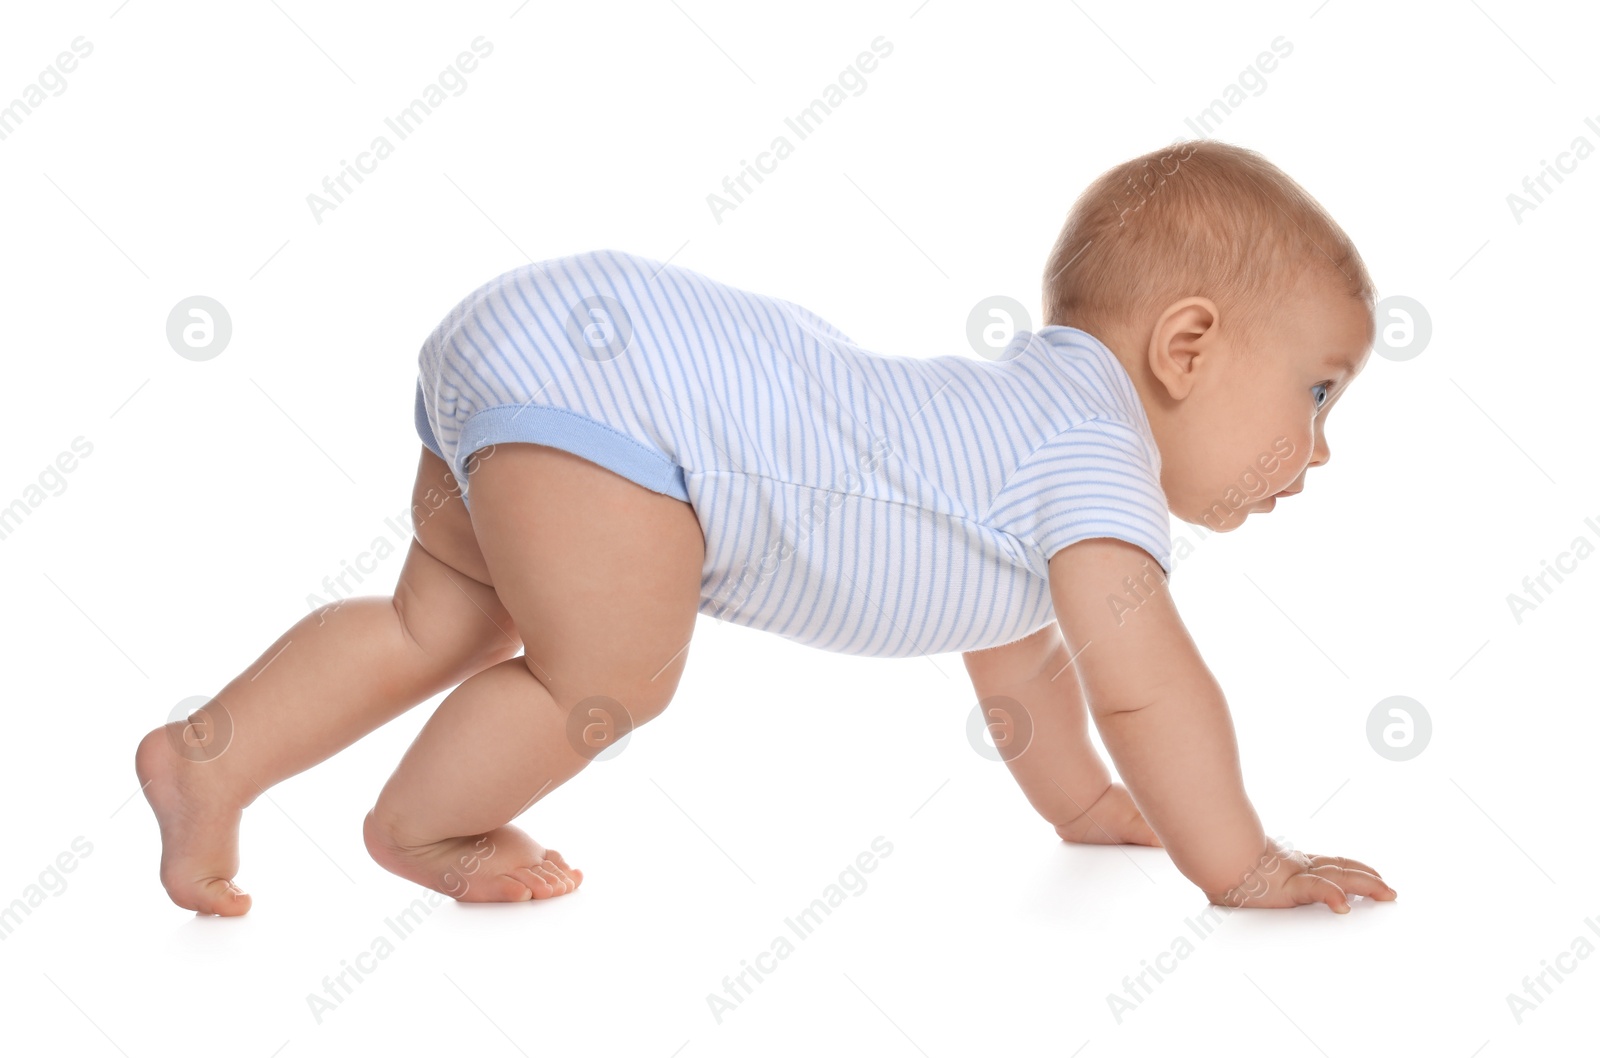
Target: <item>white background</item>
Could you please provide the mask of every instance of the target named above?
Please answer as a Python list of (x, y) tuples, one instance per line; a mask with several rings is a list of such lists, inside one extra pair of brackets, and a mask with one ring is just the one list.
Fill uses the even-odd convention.
[[(619, 4), (101, 3), (10, 8), (0, 38), (0, 103), (21, 91), (81, 34), (94, 51), (0, 146), (6, 404), (0, 506), (16, 500), (81, 435), (94, 449), (0, 546), (8, 687), (0, 789), (8, 806), (0, 904), (19, 898), (79, 836), (93, 849), (0, 945), (0, 1050), (140, 1055), (407, 1053), (883, 1054), (1139, 1055), (1186, 1047), (1291, 1055), (1592, 1053), (1600, 958), (1587, 958), (1518, 1024), (1506, 999), (1600, 921), (1594, 874), (1595, 638), (1600, 559), (1588, 559), (1519, 624), (1506, 597), (1582, 534), (1600, 542), (1592, 437), (1597, 160), (1587, 159), (1518, 223), (1506, 198), (1581, 135), (1600, 147), (1594, 18), (1573, 5), (1506, 2), (1165, 5), (667, 0)], [(1235, 913), (1118, 1023), (1107, 1001), (1209, 906), (1160, 849), (1068, 847), (964, 734), (974, 701), (958, 655), (885, 661), (828, 654), (704, 617), (673, 707), (520, 820), (588, 874), (578, 894), (514, 907), (442, 905), (320, 1024), (306, 1002), (423, 890), (376, 867), (362, 849), (361, 819), (433, 702), (260, 799), (245, 816), (241, 881), (256, 903), (242, 920), (203, 919), (170, 905), (157, 880), (158, 834), (132, 770), (134, 744), (186, 697), (213, 694), (308, 610), (308, 597), (379, 536), (398, 546), (362, 591), (388, 592), (405, 551), (384, 521), (405, 511), (420, 445), (411, 422), (417, 346), (447, 309), (490, 276), (531, 260), (607, 246), (633, 251), (814, 309), (870, 349), (913, 356), (964, 352), (967, 311), (997, 293), (1037, 310), (1043, 260), (1074, 196), (1106, 166), (1173, 141), (1280, 34), (1294, 50), (1212, 135), (1263, 151), (1319, 198), (1355, 238), (1383, 294), (1415, 297), (1432, 317), (1431, 343), (1404, 363), (1376, 356), (1330, 419), (1331, 461), (1299, 496), (1184, 558), (1172, 586), (1195, 640), (1230, 698), (1249, 790), (1268, 830), (1301, 848), (1369, 861), (1400, 891), (1396, 903)], [(320, 224), (305, 201), (480, 34), (495, 50), (451, 97)], [(881, 834), (894, 852), (720, 1025), (706, 1001)], [(882, 34), (894, 52), (720, 224), (706, 200)], [(224, 303), (235, 330), (220, 357), (192, 363), (167, 344), (167, 313), (196, 293)], [(1367, 742), (1367, 715), (1389, 695), (1414, 697), (1432, 718), (1432, 740), (1414, 760), (1388, 761)]]

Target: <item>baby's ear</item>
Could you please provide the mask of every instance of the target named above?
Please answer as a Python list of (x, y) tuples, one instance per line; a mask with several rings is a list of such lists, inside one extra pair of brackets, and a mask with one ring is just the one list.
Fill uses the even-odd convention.
[(1206, 297), (1191, 296), (1172, 303), (1160, 314), (1152, 331), (1147, 352), (1147, 360), (1152, 373), (1174, 399), (1184, 399), (1193, 387), (1197, 359), (1219, 347), (1219, 314), (1216, 304)]

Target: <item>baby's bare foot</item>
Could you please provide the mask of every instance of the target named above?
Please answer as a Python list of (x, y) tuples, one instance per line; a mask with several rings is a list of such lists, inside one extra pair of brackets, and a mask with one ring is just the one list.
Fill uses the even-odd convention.
[(1145, 820), (1123, 784), (1114, 782), (1088, 810), (1070, 823), (1058, 825), (1055, 830), (1061, 838), (1071, 843), (1105, 844), (1140, 844), (1160, 847), (1161, 842)]
[(176, 721), (147, 733), (137, 748), (135, 765), (144, 793), (158, 820), (162, 843), (160, 879), (170, 898), (179, 906), (205, 914), (236, 917), (249, 911), (252, 899), (232, 881), (239, 868), (238, 832), (243, 806), (223, 785), (216, 762), (183, 753), (185, 721)]
[(569, 866), (559, 852), (545, 848), (517, 827), (506, 825), (481, 835), (452, 838), (417, 847), (403, 846), (378, 823), (375, 812), (369, 812), (363, 828), (367, 849), (377, 863), (393, 873), (463, 902), (512, 902), (553, 897), (573, 891), (582, 882), (582, 871)]

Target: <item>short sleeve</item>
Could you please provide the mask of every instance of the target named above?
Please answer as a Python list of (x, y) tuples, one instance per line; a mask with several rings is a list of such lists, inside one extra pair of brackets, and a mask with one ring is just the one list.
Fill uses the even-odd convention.
[(992, 527), (1016, 537), (1033, 552), (1036, 569), (1045, 570), (1051, 556), (1070, 544), (1095, 537), (1112, 537), (1143, 547), (1170, 574), (1171, 535), (1166, 499), (1159, 480), (1159, 457), (1149, 439), (1130, 425), (1103, 419), (1088, 419), (1050, 438), (1021, 462), (999, 491), (985, 521)]

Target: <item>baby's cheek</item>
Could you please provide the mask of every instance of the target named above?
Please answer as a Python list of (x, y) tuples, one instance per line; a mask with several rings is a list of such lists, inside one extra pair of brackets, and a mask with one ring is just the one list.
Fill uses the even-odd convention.
[(1257, 456), (1255, 469), (1267, 483), (1266, 490), (1270, 495), (1280, 491), (1297, 477), (1309, 458), (1310, 435), (1292, 436), (1288, 433), (1280, 433), (1266, 450)]
[(1266, 475), (1251, 468), (1241, 475), (1238, 484), (1241, 490), (1251, 499), (1257, 499), (1276, 491), (1270, 487), (1270, 482)]

